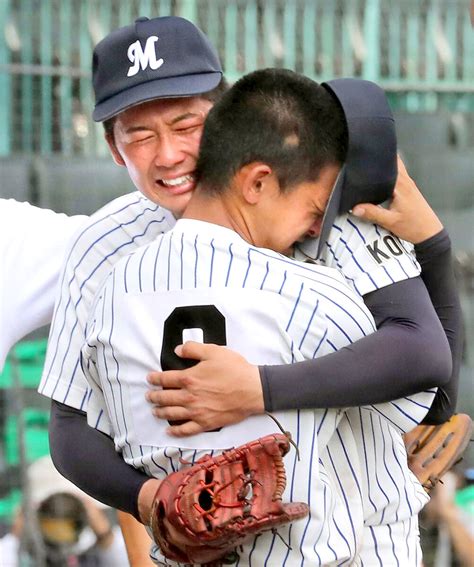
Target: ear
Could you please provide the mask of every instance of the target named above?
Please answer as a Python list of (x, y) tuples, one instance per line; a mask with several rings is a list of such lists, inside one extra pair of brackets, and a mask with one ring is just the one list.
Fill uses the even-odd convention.
[(125, 163), (119, 151), (116, 146), (114, 138), (110, 134), (106, 134), (105, 137), (107, 143), (112, 156), (116, 164), (120, 166), (125, 166)]
[(270, 189), (274, 187), (275, 181), (275, 177), (270, 166), (261, 162), (253, 162), (240, 169), (237, 175), (238, 179), (238, 183), (241, 188), (243, 198), (250, 204), (255, 204), (259, 202), (263, 195), (267, 193)]

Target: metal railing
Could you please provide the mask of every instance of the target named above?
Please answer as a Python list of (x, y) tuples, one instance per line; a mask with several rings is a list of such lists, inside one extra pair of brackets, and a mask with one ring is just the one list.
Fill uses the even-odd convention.
[(0, 156), (17, 152), (73, 155), (100, 155), (106, 152), (101, 128), (90, 120), (93, 103), (90, 73), (92, 47), (112, 29), (130, 23), (138, 16), (181, 15), (194, 21), (207, 33), (219, 51), (227, 77), (232, 82), (245, 73), (264, 66), (288, 67), (318, 80), (341, 76), (357, 76), (376, 81), (387, 90), (394, 108), (416, 112), (449, 109), (460, 111), (474, 111), (474, 33), (469, 16), (469, 0), (121, 0), (0, 0)]

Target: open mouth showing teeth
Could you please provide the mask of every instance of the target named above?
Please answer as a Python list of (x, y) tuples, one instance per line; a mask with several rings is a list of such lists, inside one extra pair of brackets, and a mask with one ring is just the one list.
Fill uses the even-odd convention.
[(166, 187), (176, 187), (185, 183), (191, 182), (194, 180), (194, 176), (192, 174), (188, 174), (177, 178), (171, 179), (166, 179), (168, 180), (163, 179), (159, 180), (159, 183)]

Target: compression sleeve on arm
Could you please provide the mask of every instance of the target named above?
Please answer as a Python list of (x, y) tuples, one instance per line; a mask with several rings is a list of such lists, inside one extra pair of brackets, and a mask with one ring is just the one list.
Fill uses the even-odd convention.
[(51, 407), (51, 417), (49, 427), (50, 450), (53, 463), (61, 474), (92, 497), (112, 507), (129, 513), (139, 520), (138, 505), (138, 494), (143, 484), (150, 478), (126, 463), (120, 454), (116, 452), (113, 440), (99, 431), (89, 426), (84, 412), (65, 405), (53, 400)]
[(451, 373), (451, 358), (448, 343), (421, 278), (417, 277), (399, 282), (367, 294), (364, 299), (376, 322), (378, 331), (334, 353), (318, 358), (289, 365), (265, 366), (260, 367), (265, 409), (271, 411), (304, 408), (351, 407), (386, 402), (447, 383)]
[(448, 234), (444, 228), (441, 232), (427, 240), (415, 246), (416, 257), (422, 268), (421, 276), (425, 284), (437, 314), (441, 322), (450, 346), (452, 358), (452, 372), (450, 381), (447, 385), (439, 389), (431, 407), (423, 421), (426, 424), (439, 424), (450, 418), (456, 408), (460, 369), (463, 347), (463, 326), (462, 313), (453, 264), (451, 242)]

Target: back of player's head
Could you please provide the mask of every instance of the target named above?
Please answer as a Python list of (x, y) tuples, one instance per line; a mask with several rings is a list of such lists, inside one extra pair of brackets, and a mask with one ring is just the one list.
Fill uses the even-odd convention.
[(316, 180), (324, 167), (333, 164), (342, 164), (345, 158), (347, 143), (347, 128), (342, 110), (336, 100), (319, 84), (295, 72), (283, 69), (264, 69), (248, 74), (237, 82), (232, 87), (211, 110), (205, 124), (197, 167), (197, 174), (202, 190), (208, 193), (218, 193), (224, 191), (237, 171), (247, 164), (259, 161), (269, 165), (278, 179), (282, 191), (305, 181)]

